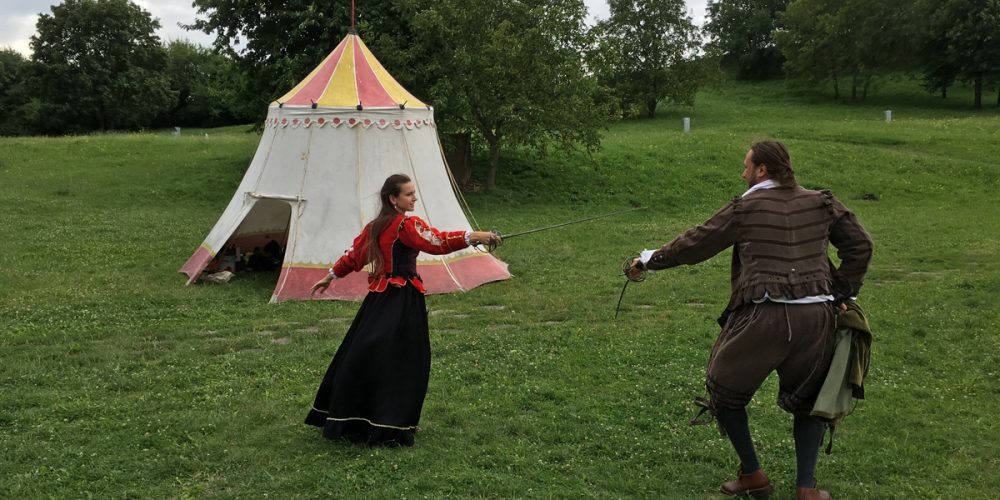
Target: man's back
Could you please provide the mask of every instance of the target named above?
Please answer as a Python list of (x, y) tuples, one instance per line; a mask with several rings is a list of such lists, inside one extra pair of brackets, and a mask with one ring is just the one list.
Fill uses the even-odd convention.
[(766, 296), (794, 299), (810, 296), (832, 294), (832, 276), (827, 252), (831, 228), (844, 213), (835, 206), (833, 196), (828, 192), (807, 190), (799, 186), (778, 187), (755, 191), (736, 201), (734, 208), (737, 230), (733, 272), (734, 285), (733, 302), (744, 303)]

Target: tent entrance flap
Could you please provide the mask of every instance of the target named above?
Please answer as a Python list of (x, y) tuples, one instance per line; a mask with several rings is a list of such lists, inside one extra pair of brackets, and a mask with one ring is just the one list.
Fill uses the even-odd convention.
[(251, 198), (253, 205), (223, 247), (224, 251), (234, 252), (240, 259), (237, 271), (258, 271), (277, 270), (282, 264), (288, 240), (292, 208), (291, 203), (287, 201), (258, 195)]
[(266, 271), (277, 270), (281, 267), (288, 242), (292, 210), (292, 202), (270, 199), (258, 196), (247, 196), (245, 204), (236, 215), (227, 221), (221, 220), (206, 240), (187, 261), (179, 271), (189, 276), (188, 285), (198, 281), (202, 274), (223, 271)]

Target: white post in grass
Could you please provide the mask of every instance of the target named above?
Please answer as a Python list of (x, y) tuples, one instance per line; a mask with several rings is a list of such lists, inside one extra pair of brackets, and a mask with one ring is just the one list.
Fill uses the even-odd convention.
[(684, 133), (689, 133), (690, 131), (690, 118), (688, 117), (684, 117), (683, 120), (683, 127)]
[(892, 121), (892, 111), (890, 110), (886, 110), (884, 111), (885, 115), (885, 119), (887, 123), (893, 122)]

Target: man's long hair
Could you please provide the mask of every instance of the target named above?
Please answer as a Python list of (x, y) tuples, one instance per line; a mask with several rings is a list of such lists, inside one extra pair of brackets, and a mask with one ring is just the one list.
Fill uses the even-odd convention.
[(412, 181), (409, 176), (401, 174), (393, 174), (386, 179), (380, 191), (380, 209), (378, 215), (368, 223), (368, 237), (366, 259), (371, 265), (371, 275), (379, 275), (384, 272), (385, 259), (381, 251), (378, 240), (380, 235), (395, 218), (401, 214), (390, 201), (389, 196), (399, 196), (403, 185)]
[(755, 167), (761, 164), (765, 165), (768, 177), (783, 186), (794, 186), (796, 182), (792, 165), (788, 151), (784, 144), (778, 141), (772, 140), (762, 140), (753, 144), (750, 149), (752, 150), (751, 161)]

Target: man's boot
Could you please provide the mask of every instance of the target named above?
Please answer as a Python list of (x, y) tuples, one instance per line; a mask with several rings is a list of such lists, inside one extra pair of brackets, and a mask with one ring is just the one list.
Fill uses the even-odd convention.
[(727, 495), (749, 495), (755, 497), (765, 497), (770, 495), (773, 491), (773, 486), (763, 470), (758, 468), (757, 470), (749, 474), (743, 474), (741, 470), (738, 470), (738, 476), (735, 480), (726, 482), (721, 485), (720, 491)]
[(831, 496), (827, 491), (816, 488), (812, 488), (798, 487), (796, 493), (796, 500), (832, 500)]

